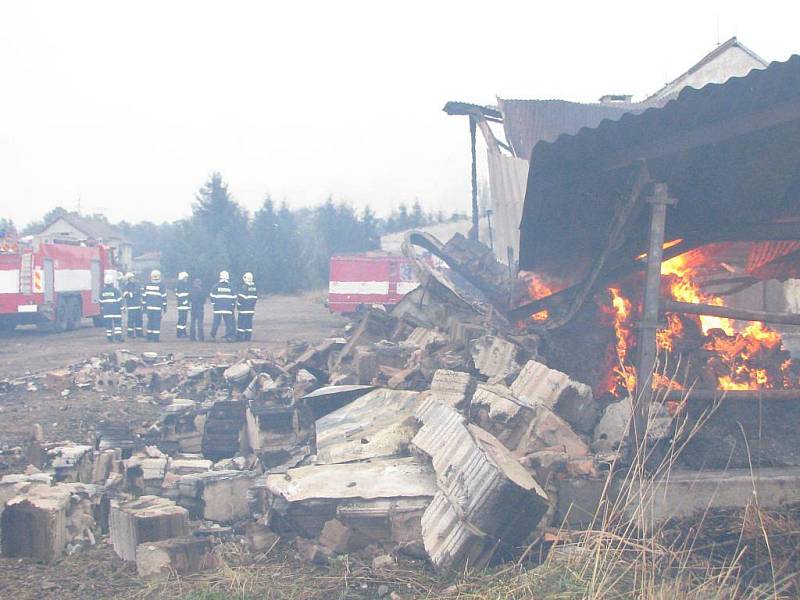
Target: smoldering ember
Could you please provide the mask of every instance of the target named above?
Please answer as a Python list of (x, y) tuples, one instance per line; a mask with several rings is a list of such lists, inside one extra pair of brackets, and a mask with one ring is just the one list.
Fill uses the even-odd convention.
[[(194, 355), (121, 343), (84, 360), (0, 380), (0, 414), (31, 420), (25, 439), (1, 439), (0, 546), (7, 583), (0, 583), (0, 594), (26, 597), (14, 574), (30, 568), (28, 584), (44, 576), (48, 591), (63, 597), (181, 597), (197, 589), (243, 597), (370, 598), (795, 597), (800, 591), (800, 362), (795, 352), (800, 313), (781, 304), (800, 269), (800, 56), (696, 89), (668, 92), (642, 103), (626, 101), (555, 108), (546, 101), (499, 100), (498, 108), (451, 101), (447, 114), (468, 117), (473, 141), (478, 130), (487, 142), (494, 221), (489, 238), (477, 210), (465, 232), (441, 238), (423, 229), (404, 232), (397, 261), (411, 269), (395, 301), (358, 301), (359, 277), (331, 282), (330, 303), (360, 304), (322, 340), (221, 347)], [(80, 412), (82, 403), (140, 406), (142, 415), (99, 409), (71, 432), (36, 417), (35, 397), (46, 393)], [(705, 62), (727, 51), (745, 52), (735, 38)], [(507, 141), (496, 140), (495, 122), (502, 122)], [(92, 581), (100, 570), (111, 574), (103, 584)], [(549, 119), (568, 130), (545, 131)], [(378, 253), (357, 260), (389, 260)]]

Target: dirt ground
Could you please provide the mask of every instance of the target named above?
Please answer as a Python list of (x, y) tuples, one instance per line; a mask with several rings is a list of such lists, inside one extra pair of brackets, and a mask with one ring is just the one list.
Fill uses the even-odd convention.
[[(195, 343), (175, 337), (176, 313), (172, 299), (162, 327), (162, 341), (158, 344), (135, 340), (112, 344), (105, 340), (103, 328), (94, 328), (88, 318), (77, 331), (58, 334), (39, 331), (32, 327), (24, 327), (10, 333), (0, 334), (0, 381), (51, 371), (118, 348), (125, 348), (134, 352), (156, 351), (162, 354), (173, 354), (176, 358), (238, 352), (251, 347), (279, 350), (290, 340), (316, 342), (333, 334), (340, 334), (346, 319), (329, 312), (323, 303), (324, 294), (317, 293), (296, 297), (271, 297), (260, 300), (257, 311), (252, 342), (213, 342)], [(90, 441), (95, 423), (107, 418), (119, 422), (123, 416), (134, 430), (155, 420), (162, 408), (157, 401), (138, 390), (119, 390), (112, 394), (94, 390), (72, 390), (65, 396), (58, 390), (42, 386), (33, 388), (0, 386), (0, 475), (25, 469), (25, 458), (6, 450), (24, 444), (34, 423), (42, 424), (46, 440)], [(36, 564), (29, 561), (0, 558), (0, 598), (92, 598), (181, 596), (181, 586), (159, 589), (137, 579), (134, 566), (125, 564), (115, 556), (104, 538), (95, 548), (88, 549), (51, 566)], [(211, 314), (206, 310), (206, 340), (210, 328)]]
[[(57, 334), (42, 332), (30, 327), (0, 336), (0, 381), (34, 373), (42, 373), (76, 363), (116, 348), (125, 348), (134, 352), (157, 351), (162, 354), (173, 354), (177, 358), (239, 352), (250, 346), (274, 350), (282, 348), (288, 340), (315, 342), (340, 331), (346, 320), (329, 312), (323, 303), (323, 295), (318, 293), (295, 297), (270, 297), (261, 300), (257, 308), (253, 340), (249, 342), (226, 343), (222, 341), (197, 343), (175, 337), (175, 310), (168, 310), (162, 329), (162, 341), (158, 344), (137, 340), (111, 344), (105, 340), (103, 329), (93, 327), (88, 319), (79, 330)], [(21, 457), (1, 451), (25, 444), (34, 423), (42, 424), (46, 441), (91, 442), (95, 424), (102, 420), (127, 421), (134, 430), (152, 423), (163, 408), (155, 399), (139, 391), (120, 391), (110, 394), (95, 390), (72, 391), (64, 397), (59, 390), (44, 387), (28, 390), (23, 387), (9, 391), (0, 389), (0, 474), (14, 472)], [(212, 315), (206, 313), (206, 340)]]
[(319, 292), (298, 296), (274, 296), (260, 299), (257, 307), (252, 342), (227, 345), (220, 341), (213, 343), (208, 340), (212, 317), (210, 307), (206, 307), (205, 318), (206, 343), (195, 343), (175, 337), (176, 312), (174, 298), (169, 298), (167, 311), (162, 323), (161, 343), (155, 344), (141, 340), (125, 341), (119, 344), (110, 344), (104, 339), (104, 329), (93, 327), (87, 318), (79, 330), (57, 334), (39, 331), (34, 327), (24, 327), (10, 333), (0, 333), (0, 379), (17, 377), (30, 372), (34, 373), (64, 366), (115, 347), (127, 348), (133, 351), (157, 351), (161, 353), (174, 353), (178, 356), (194, 354), (211, 355), (230, 345), (225, 351), (249, 345), (264, 348), (278, 347), (288, 340), (318, 341), (346, 322), (337, 315), (330, 313), (324, 305), (324, 293)]

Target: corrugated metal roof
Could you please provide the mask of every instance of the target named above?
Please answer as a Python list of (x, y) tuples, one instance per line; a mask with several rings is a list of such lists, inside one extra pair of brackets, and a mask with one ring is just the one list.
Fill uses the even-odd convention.
[[(653, 180), (666, 183), (679, 204), (668, 211), (666, 239), (702, 240), (749, 239), (748, 226), (769, 224), (783, 217), (800, 216), (800, 56), (795, 57), (722, 84), (710, 84), (699, 90), (688, 88), (664, 107), (626, 115), (617, 121), (605, 121), (594, 129), (584, 128), (575, 135), (536, 145), (529, 174), (521, 228), (520, 266), (524, 269), (562, 275), (579, 271), (604, 250), (613, 216), (621, 198), (628, 198), (643, 158)], [(645, 203), (640, 201), (626, 227), (626, 238), (609, 259), (609, 265), (633, 258), (644, 250), (648, 230)]]
[(503, 124), (506, 137), (516, 156), (530, 161), (532, 148), (540, 141), (553, 142), (563, 134), (572, 135), (584, 127), (595, 127), (606, 119), (617, 120), (626, 112), (643, 110), (642, 106), (635, 104), (586, 104), (557, 99), (539, 100), (504, 99), (498, 98), (499, 107), (503, 115)]

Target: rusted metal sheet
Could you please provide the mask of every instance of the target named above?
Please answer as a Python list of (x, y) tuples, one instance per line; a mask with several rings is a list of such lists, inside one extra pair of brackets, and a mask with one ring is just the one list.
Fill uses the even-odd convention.
[(408, 457), (397, 459), (378, 459), (368, 462), (324, 465), (311, 465), (288, 470), (285, 474), (272, 474), (260, 479), (254, 491), (255, 503), (271, 522), (271, 526), (277, 531), (291, 531), (300, 532), (307, 537), (317, 537), (326, 522), (336, 517), (339, 507), (348, 507), (357, 502), (362, 513), (370, 506), (391, 509), (391, 501), (400, 502), (411, 500), (429, 502), (437, 491), (435, 475), (428, 461)]
[(383, 389), (376, 389), (316, 421), (317, 449), (317, 457), (316, 464), (331, 464), (385, 457), (397, 456), (409, 443), (415, 432), (415, 426), (413, 416), (419, 395), (419, 392)]

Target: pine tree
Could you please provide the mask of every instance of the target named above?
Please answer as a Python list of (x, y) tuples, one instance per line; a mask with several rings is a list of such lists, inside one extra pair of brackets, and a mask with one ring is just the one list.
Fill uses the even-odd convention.
[(194, 270), (207, 283), (215, 280), (219, 271), (226, 270), (231, 273), (232, 281), (237, 279), (251, 267), (249, 258), (248, 245), (249, 222), (247, 213), (232, 198), (220, 173), (215, 172), (197, 193), (187, 233), (190, 237), (191, 255), (186, 256), (186, 261), (196, 263)]
[(277, 230), (278, 226), (277, 217), (271, 197), (267, 195), (260, 209), (255, 213), (250, 234), (250, 254), (253, 264), (252, 269), (261, 291), (273, 293), (280, 290), (280, 279), (282, 275), (279, 271), (279, 255), (283, 250), (279, 247)]

